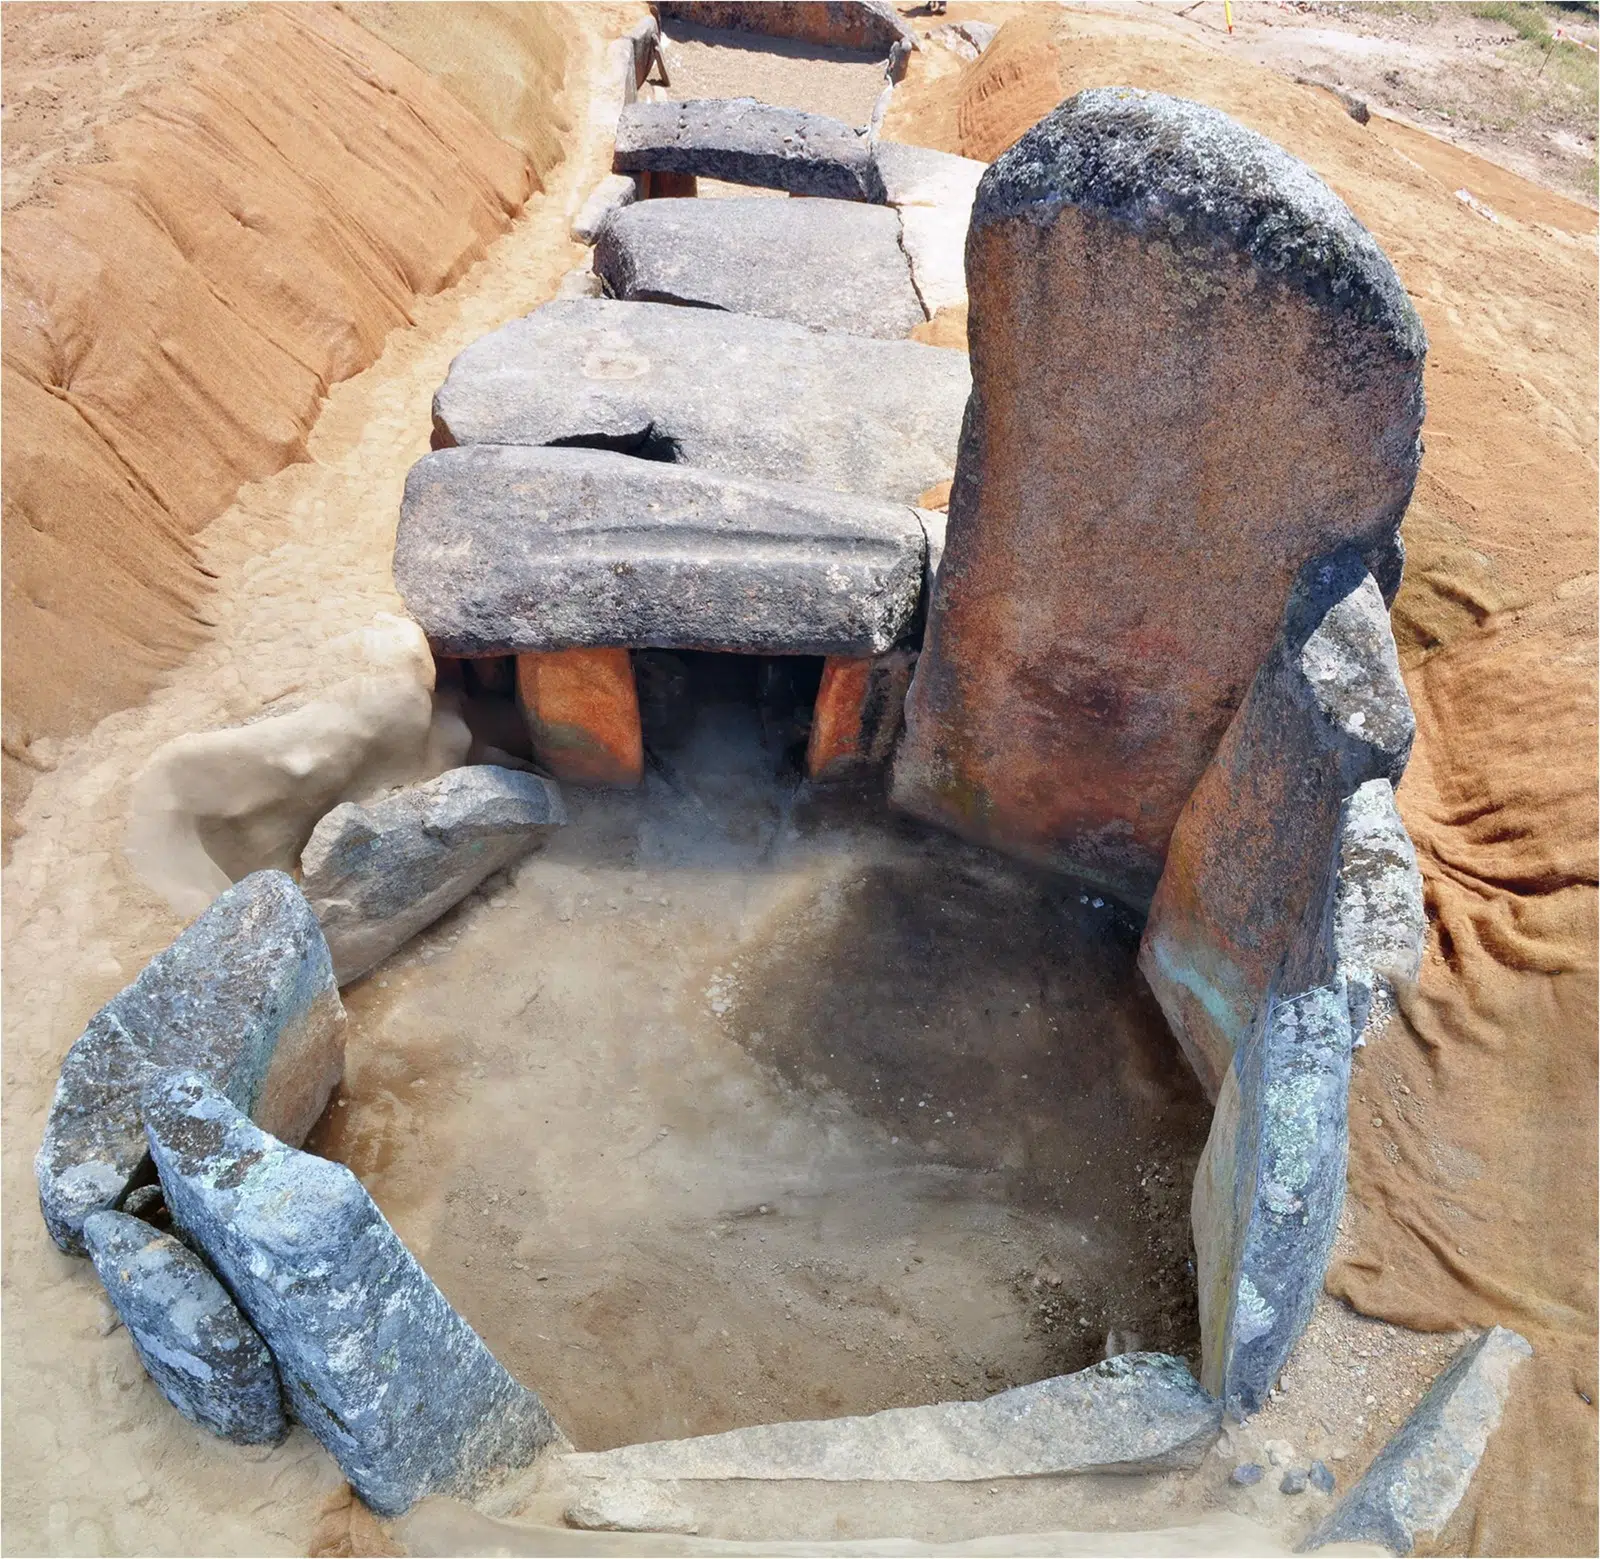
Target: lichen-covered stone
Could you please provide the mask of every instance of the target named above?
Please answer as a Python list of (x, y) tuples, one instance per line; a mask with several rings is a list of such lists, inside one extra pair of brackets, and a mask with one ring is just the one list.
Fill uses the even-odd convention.
[(985, 843), (1079, 871), (1139, 904), (1150, 899), (1173, 827), (1271, 645), (1296, 575), (1305, 562), (1349, 545), (1373, 567), (1387, 561), (1419, 467), (1424, 334), (1399, 279), (1369, 234), (1311, 170), (1211, 108), (1133, 89), (1100, 87), (1070, 99), (1005, 152), (981, 179), (968, 240), (969, 337), (974, 381), (950, 503), (947, 547), (908, 711), (893, 793), (901, 806)]
[(1426, 934), (1426, 916), (1422, 881), (1413, 844), (1400, 817), (1390, 779), (1378, 777), (1360, 786), (1344, 801), (1339, 827), (1339, 863), (1333, 910), (1332, 938), (1335, 961), (1347, 979), (1352, 1028), (1358, 1042), (1379, 1030), (1393, 1008), (1395, 987), (1416, 981)]
[(951, 476), (969, 382), (966, 355), (926, 345), (823, 334), (786, 321), (667, 305), (577, 300), (550, 304), (482, 338), (457, 356), (433, 403), (435, 448), (480, 443), (589, 446), (661, 459), (751, 479), (791, 482), (908, 503)]
[(1377, 1543), (1399, 1555), (1410, 1554), (1419, 1540), (1437, 1539), (1464, 1496), (1504, 1411), (1514, 1369), (1533, 1354), (1533, 1348), (1516, 1332), (1497, 1326), (1464, 1345), (1359, 1480), (1299, 1548), (1302, 1553), (1336, 1543)]
[(789, 201), (755, 197), (711, 200), (650, 200), (613, 214), (595, 246), (594, 267), (616, 299), (713, 308), (793, 321), (810, 328), (864, 337), (903, 339), (926, 318), (900, 240), (900, 217), (888, 208), (834, 200)]
[(267, 1347), (205, 1264), (181, 1243), (136, 1218), (104, 1210), (90, 1215), (82, 1225), (85, 1243), (110, 1300), (151, 1379), (183, 1415), (210, 1432), (240, 1444), (276, 1444), (288, 1433), (278, 1375)]
[(661, 1479), (810, 1479), (834, 1481), (925, 1481), (970, 1480), (1079, 1472), (1132, 1473), (1195, 1466), (1220, 1432), (1221, 1406), (1197, 1384), (1182, 1360), (1161, 1354), (1131, 1353), (1109, 1359), (1088, 1369), (1008, 1390), (983, 1400), (894, 1409), (860, 1417), (768, 1424), (689, 1439), (648, 1443), (566, 1457), (563, 1467), (577, 1476)]
[(744, 479), (596, 450), (477, 445), (428, 454), (408, 474), (395, 550), (394, 579), (408, 609), (442, 654), (478, 655), (610, 646), (689, 648), (769, 654), (870, 655), (889, 650), (912, 621), (920, 596), (926, 544), (918, 514), (909, 506), (843, 493)]
[(1348, 1143), (1347, 1110), (1351, 1048), (1348, 1002), (1342, 982), (1269, 1002), (1229, 1065), (1194, 1185), (1192, 1211), (1202, 1342), (1201, 1382), (1237, 1420), (1260, 1409), (1308, 1320), (1322, 1286), (1344, 1196)]
[(883, 203), (884, 193), (866, 126), (853, 127), (828, 117), (746, 98), (629, 103), (619, 117), (614, 143), (613, 167), (617, 172), (681, 174), (788, 191), (792, 194)]
[(292, 1412), (328, 1449), (359, 1496), (379, 1515), (396, 1516), (427, 1493), (469, 1496), (497, 1477), (526, 1465), (561, 1437), (537, 1396), (512, 1379), (424, 1273), (349, 1169), (294, 1150), (259, 1129), (195, 1073), (169, 1072), (153, 1076), (142, 1094), (144, 1120), (167, 1206), (186, 1237), (202, 1250), (274, 1354)]
[[(1188, 1059), (1214, 1099), (1234, 1051), (1251, 1029), (1271, 986), (1288, 995), (1331, 980), (1335, 956), (1332, 917), (1339, 896), (1348, 978), (1374, 958), (1414, 976), (1420, 948), (1420, 881), (1413, 897), (1400, 880), (1398, 855), (1410, 848), (1393, 807), (1382, 817), (1381, 792), (1364, 792), (1344, 830), (1345, 806), (1370, 782), (1398, 782), (1410, 752), (1414, 723), (1382, 597), (1360, 558), (1349, 552), (1308, 565), (1291, 597), (1278, 637), (1176, 825), (1142, 940), (1139, 963)], [(1341, 870), (1341, 840), (1348, 845), (1348, 875)]]
[(783, 0), (665, 0), (659, 10), (664, 21), (680, 21), (708, 28), (744, 30), (836, 48), (886, 51), (898, 43), (917, 48), (916, 35), (886, 0)]
[(567, 820), (558, 787), (535, 774), (482, 765), (455, 769), (421, 785), (406, 788), (367, 806), (346, 802), (322, 818), (303, 852), (301, 888), (322, 926), (341, 986), (361, 976), (467, 895), (491, 873), (524, 856)]
[(261, 871), (228, 889), (130, 984), (94, 1016), (63, 1062), (35, 1169), (43, 1215), (52, 1236), (65, 1251), (83, 1255), (82, 1222), (91, 1212), (117, 1207), (146, 1162), (147, 1148), (139, 1113), (139, 1091), (152, 1071), (175, 1066), (194, 1068), (276, 1136), (298, 1144), (317, 1120), (343, 1073), (345, 1019), (326, 943), (316, 918), (291, 878), (279, 871)]

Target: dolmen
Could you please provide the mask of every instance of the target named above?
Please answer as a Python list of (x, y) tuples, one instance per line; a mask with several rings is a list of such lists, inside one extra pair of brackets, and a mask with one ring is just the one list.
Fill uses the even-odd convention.
[(969, 379), (962, 356), (916, 343), (821, 333), (786, 321), (660, 304), (583, 300), (553, 303), (477, 342), (458, 357), (434, 401), (435, 449), (409, 476), (395, 551), (395, 584), (438, 655), (468, 658), (517, 656), (517, 690), (538, 760), (560, 780), (583, 785), (635, 785), (643, 776), (643, 749), (630, 649), (685, 649), (826, 657), (811, 774), (838, 777), (887, 758), (910, 674), (906, 646), (920, 618), (933, 518), (916, 501), (951, 473)]

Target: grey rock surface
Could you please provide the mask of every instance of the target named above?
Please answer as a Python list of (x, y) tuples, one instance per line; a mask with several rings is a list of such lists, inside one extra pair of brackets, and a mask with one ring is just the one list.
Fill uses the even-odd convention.
[(883, 203), (884, 192), (867, 129), (797, 109), (773, 106), (751, 98), (629, 103), (619, 117), (614, 144), (613, 168), (619, 172), (677, 173), (782, 190), (799, 195)]
[(898, 208), (901, 220), (900, 243), (911, 265), (913, 283), (925, 312), (931, 317), (941, 309), (967, 304), (965, 248), (976, 190), (987, 165), (974, 160), (894, 142), (879, 141), (875, 153), (889, 203)]
[(988, 163), (909, 143), (880, 139), (874, 147), (874, 156), (884, 188), (886, 202), (895, 207), (953, 205), (969, 211)]
[(1181, 1360), (1160, 1354), (1132, 1353), (1112, 1358), (1082, 1371), (1016, 1388), (981, 1401), (893, 1409), (866, 1416), (763, 1425), (683, 1440), (656, 1442), (566, 1457), (562, 1466), (576, 1476), (678, 1479), (810, 1479), (834, 1481), (959, 1481), (1058, 1473), (1150, 1471), (1197, 1465), (1219, 1433), (1222, 1406), (1201, 1389)]
[[(1271, 987), (1289, 995), (1329, 981), (1338, 958), (1333, 920), (1336, 900), (1342, 904), (1345, 950), (1351, 958), (1403, 963), (1402, 945), (1420, 950), (1420, 882), (1407, 878), (1404, 828), (1381, 790), (1361, 791), (1371, 781), (1398, 782), (1410, 752), (1415, 726), (1380, 590), (1354, 551), (1307, 565), (1291, 598), (1277, 639), (1177, 823), (1142, 939), (1139, 964), (1192, 1065), (1214, 1098), (1234, 1052), (1252, 1026)], [(1350, 876), (1340, 888), (1341, 844), (1347, 840)]]
[(1426, 916), (1422, 881), (1414, 847), (1398, 813), (1392, 783), (1385, 777), (1361, 784), (1343, 803), (1339, 827), (1338, 869), (1333, 908), (1333, 958), (1345, 974), (1350, 998), (1352, 1029), (1358, 1044), (1379, 1031), (1394, 1007), (1394, 989), (1418, 978), (1426, 932)]
[(394, 578), (407, 607), (440, 652), (452, 655), (502, 654), (603, 645), (822, 655), (871, 655), (890, 649), (912, 621), (920, 594), (927, 542), (912, 507), (786, 484), (745, 481), (701, 470), (590, 450), (477, 445), (427, 455), (409, 473), (396, 544)]
[(916, 35), (886, 0), (763, 0), (758, 5), (742, 0), (666, 0), (659, 9), (663, 19), (718, 29), (747, 30), (836, 48), (886, 51), (897, 44), (917, 47)]
[(1385, 569), (1419, 469), (1424, 332), (1397, 273), (1355, 216), (1306, 165), (1209, 107), (1128, 87), (1079, 92), (1020, 138), (982, 176), (965, 249), (974, 386), (951, 496), (947, 559), (932, 603), (892, 791), (898, 805), (983, 843), (1090, 877), (1137, 905), (1149, 902), (1176, 822), (1271, 646), (1299, 569), (1346, 546)]
[(900, 218), (889, 208), (826, 199), (797, 201), (762, 198), (650, 200), (614, 214), (599, 237), (594, 262), (612, 297), (627, 301), (689, 305), (784, 319), (815, 329), (883, 339), (903, 339), (925, 318), (900, 241)]
[(561, 1436), (536, 1395), (514, 1381), (432, 1283), (348, 1168), (291, 1149), (258, 1128), (195, 1073), (167, 1072), (152, 1077), (142, 1096), (144, 1120), (165, 1197), (177, 1225), (204, 1253), (273, 1353), (293, 1415), (327, 1447), (360, 1497), (380, 1516), (397, 1516), (427, 1493), (470, 1496), (495, 1478), (527, 1465)]
[(1307, 1475), (1310, 1486), (1322, 1494), (1331, 1494), (1336, 1486), (1336, 1477), (1323, 1461), (1315, 1460), (1310, 1465)]
[(567, 821), (557, 785), (541, 776), (487, 765), (459, 768), (365, 806), (344, 802), (321, 819), (303, 851), (301, 888), (323, 928), (340, 985), (358, 978), (461, 900), (493, 872), (521, 858)]
[(173, 1066), (192, 1067), (214, 1082), (232, 1101), (280, 1137), (298, 1144), (319, 1117), (343, 1072), (345, 1019), (322, 929), (292, 879), (280, 871), (261, 871), (229, 888), (130, 984), (96, 1014), (64, 1059), (35, 1168), (42, 1212), (51, 1235), (65, 1251), (85, 1255), (81, 1223), (91, 1212), (117, 1207), (147, 1161), (147, 1146), (139, 1115), (139, 1090), (152, 1071)]
[(1347, 996), (1341, 983), (1269, 1001), (1254, 1032), (1235, 1054), (1223, 1085), (1194, 1185), (1192, 1213), (1202, 1340), (1201, 1381), (1237, 1420), (1260, 1409), (1306, 1325), (1323, 1282), (1345, 1195), (1351, 1038)]
[(1305, 1492), (1308, 1485), (1308, 1473), (1302, 1469), (1291, 1469), (1286, 1471), (1279, 1485), (1279, 1492), (1286, 1495), (1297, 1495)]
[(585, 1530), (695, 1534), (700, 1528), (694, 1512), (657, 1485), (643, 1480), (617, 1479), (603, 1482), (589, 1489), (566, 1509), (563, 1519), (571, 1526)]
[(1464, 1345), (1359, 1480), (1300, 1547), (1303, 1552), (1342, 1542), (1380, 1544), (1396, 1554), (1410, 1554), (1419, 1540), (1436, 1539), (1466, 1493), (1504, 1409), (1515, 1368), (1534, 1353), (1532, 1347), (1516, 1332), (1497, 1326)]
[(1232, 1485), (1243, 1487), (1253, 1486), (1261, 1481), (1265, 1471), (1259, 1463), (1248, 1462), (1236, 1466), (1230, 1474), (1229, 1480)]
[(288, 1432), (277, 1371), (266, 1346), (207, 1266), (183, 1244), (138, 1219), (104, 1210), (88, 1216), (82, 1233), (99, 1277), (147, 1372), (169, 1401), (188, 1419), (217, 1435), (240, 1444), (277, 1444)]
[(476, 443), (577, 444), (657, 457), (732, 475), (798, 483), (911, 503), (952, 474), (970, 380), (966, 355), (917, 343), (830, 336), (785, 321), (666, 305), (578, 300), (551, 304), (486, 336), (458, 355), (434, 401), (435, 448)]

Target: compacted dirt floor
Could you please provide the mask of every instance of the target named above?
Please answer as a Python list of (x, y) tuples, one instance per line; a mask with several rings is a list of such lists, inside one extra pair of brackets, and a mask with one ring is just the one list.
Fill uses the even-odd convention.
[(815, 795), (764, 741), (754, 704), (715, 686), (637, 794), (568, 793), (574, 821), (506, 880), (492, 883), (345, 998), (352, 1017), (348, 1082), (312, 1145), (355, 1168), (417, 1256), (515, 1374), (544, 1391), (557, 1418), (584, 1449), (791, 1417), (827, 1416), (990, 1392), (1101, 1358), (1109, 1334), (1180, 1354), (1198, 1351), (1186, 1203), (1210, 1111), (1133, 967), (1137, 933), (1126, 914), (1078, 889), (889, 817), (876, 790)]

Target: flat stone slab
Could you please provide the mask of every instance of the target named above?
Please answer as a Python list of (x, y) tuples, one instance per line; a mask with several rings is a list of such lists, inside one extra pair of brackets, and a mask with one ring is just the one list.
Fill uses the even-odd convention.
[(815, 329), (886, 339), (904, 339), (925, 317), (900, 240), (900, 217), (888, 208), (827, 199), (794, 201), (759, 197), (709, 200), (665, 199), (640, 203), (612, 214), (599, 238), (593, 263), (614, 299), (699, 306), (788, 320)]
[(208, 1268), (185, 1245), (136, 1218), (104, 1210), (86, 1218), (82, 1234), (111, 1304), (128, 1332), (143, 1365), (163, 1394), (185, 1417), (214, 1434), (239, 1444), (277, 1444), (288, 1432), (278, 1375), (267, 1347)]
[(653, 304), (576, 300), (552, 303), (487, 335), (458, 355), (433, 403), (435, 447), (474, 444), (580, 444), (666, 459), (731, 475), (798, 483), (910, 503), (952, 475), (970, 378), (965, 354), (917, 344), (827, 335), (785, 321)]
[(63, 1062), (35, 1169), (44, 1219), (56, 1243), (73, 1254), (86, 1254), (81, 1225), (89, 1213), (118, 1206), (147, 1159), (147, 1146), (139, 1112), (139, 1091), (152, 1072), (175, 1066), (194, 1068), (216, 1084), (235, 1104), (287, 1141), (301, 1142), (324, 1109), (343, 1072), (345, 1020), (329, 953), (317, 920), (292, 879), (280, 871), (254, 872), (220, 896), (183, 934), (94, 1016)]
[(361, 976), (467, 895), (491, 873), (521, 858), (567, 821), (558, 786), (538, 775), (482, 765), (456, 769), (366, 806), (346, 802), (332, 810), (317, 825), (303, 853), (301, 889), (321, 923), (341, 986)]
[(900, 243), (909, 261), (920, 302), (930, 317), (942, 309), (965, 306), (968, 298), (965, 268), (966, 241), (978, 183), (988, 166), (982, 162), (903, 143), (879, 141), (875, 154), (888, 203), (899, 210), (901, 221)]
[(796, 109), (775, 106), (748, 98), (633, 103), (623, 107), (614, 140), (614, 171), (682, 174), (787, 191), (792, 194), (883, 203), (884, 192), (867, 129)]
[(641, 1480), (618, 1479), (597, 1484), (572, 1503), (564, 1513), (564, 1520), (574, 1528), (595, 1531), (697, 1533), (700, 1525), (694, 1513), (657, 1485)]
[(561, 1436), (537, 1396), (514, 1381), (432, 1283), (348, 1168), (289, 1148), (257, 1127), (196, 1073), (168, 1072), (153, 1077), (141, 1097), (144, 1118), (164, 1197), (177, 1225), (201, 1249), (273, 1352), (293, 1413), (328, 1449), (359, 1496), (380, 1516), (398, 1516), (427, 1493), (469, 1496), (498, 1477), (525, 1466)]
[(761, 1425), (714, 1435), (642, 1444), (564, 1458), (563, 1469), (584, 1477), (703, 1480), (730, 1479), (861, 1481), (967, 1481), (1061, 1473), (1158, 1471), (1197, 1465), (1220, 1433), (1222, 1405), (1202, 1390), (1181, 1360), (1158, 1354), (1132, 1352), (1081, 1371), (1009, 1390), (987, 1399), (889, 1410), (866, 1416)]
[(1516, 1332), (1497, 1326), (1463, 1346), (1359, 1480), (1299, 1548), (1302, 1553), (1336, 1543), (1377, 1543), (1400, 1555), (1410, 1554), (1419, 1540), (1436, 1540), (1463, 1498), (1502, 1415), (1515, 1368), (1534, 1354), (1531, 1345)]
[(659, 9), (663, 21), (680, 21), (708, 28), (751, 31), (836, 48), (887, 51), (898, 43), (917, 48), (916, 35), (886, 0), (761, 0), (753, 4), (746, 0), (666, 0)]
[(870, 655), (889, 649), (911, 624), (920, 594), (927, 543), (912, 507), (784, 484), (744, 481), (696, 469), (589, 450), (478, 445), (426, 455), (408, 475), (393, 564), (396, 587), (441, 654), (483, 655), (606, 645), (822, 655)]

